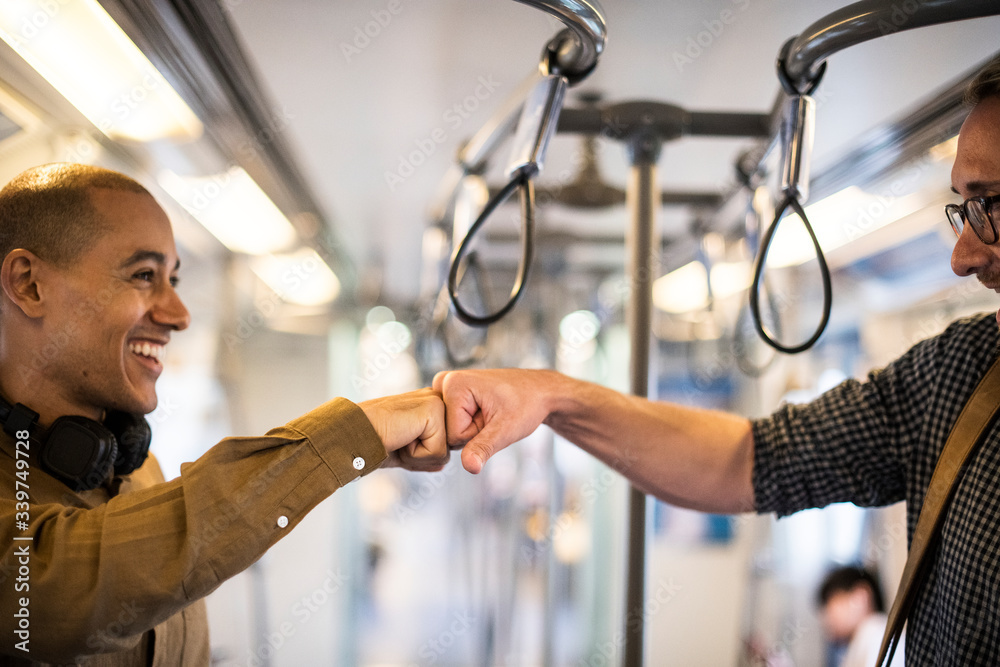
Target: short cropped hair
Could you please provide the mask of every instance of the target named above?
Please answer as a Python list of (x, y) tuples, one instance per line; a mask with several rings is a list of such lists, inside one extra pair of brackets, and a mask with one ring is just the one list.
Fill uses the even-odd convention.
[(990, 61), (976, 76), (968, 86), (965, 93), (965, 101), (967, 105), (974, 106), (988, 98), (1000, 96), (1000, 55)]
[(820, 607), (824, 606), (835, 593), (852, 591), (859, 585), (864, 585), (870, 589), (872, 596), (872, 602), (875, 612), (885, 612), (884, 600), (878, 580), (874, 573), (860, 566), (845, 566), (831, 570), (824, 579), (817, 594), (817, 602)]
[(91, 199), (91, 192), (95, 187), (150, 195), (148, 191), (136, 181), (120, 173), (99, 167), (68, 163), (54, 163), (33, 168), (19, 174), (0, 191), (0, 260), (14, 249), (23, 248), (48, 261), (64, 266), (71, 264), (104, 233), (109, 229), (109, 224), (98, 212)]

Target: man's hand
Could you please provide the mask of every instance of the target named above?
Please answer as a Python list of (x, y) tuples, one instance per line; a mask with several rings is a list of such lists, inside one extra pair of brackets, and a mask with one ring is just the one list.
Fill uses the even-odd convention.
[(450, 458), (445, 429), (445, 408), (438, 392), (428, 388), (407, 393), (366, 401), (358, 404), (382, 439), (389, 457), (383, 466), (390, 467), (401, 467), (412, 470), (432, 472), (441, 470)]
[(543, 422), (553, 431), (624, 475), (638, 488), (676, 505), (713, 513), (741, 513), (754, 508), (753, 470), (754, 446), (751, 422), (745, 417), (626, 395), (598, 384), (577, 380), (550, 370), (499, 369), (441, 372), (433, 380), (433, 388), (440, 393), (445, 404), (448, 446), (462, 447), (462, 464), (470, 473), (478, 473), (493, 454), (529, 435)]
[(462, 462), (465, 469), (474, 474), (479, 473), (487, 460), (497, 452), (528, 436), (547, 418), (549, 411), (543, 389), (552, 376), (546, 372), (513, 369), (454, 371), (437, 373), (432, 387), (441, 394), (446, 406), (446, 416), (448, 445), (454, 448), (463, 447)]

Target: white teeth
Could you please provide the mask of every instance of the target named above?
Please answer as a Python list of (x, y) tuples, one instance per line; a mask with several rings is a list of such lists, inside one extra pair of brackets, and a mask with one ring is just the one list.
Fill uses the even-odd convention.
[(159, 360), (163, 357), (164, 348), (162, 345), (152, 344), (148, 342), (142, 343), (131, 343), (129, 346), (130, 351), (137, 354)]

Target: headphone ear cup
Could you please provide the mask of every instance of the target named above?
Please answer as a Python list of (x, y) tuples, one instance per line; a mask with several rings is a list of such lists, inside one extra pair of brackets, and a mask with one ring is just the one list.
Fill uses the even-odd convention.
[(110, 411), (104, 421), (104, 426), (113, 433), (118, 443), (117, 456), (114, 462), (115, 474), (120, 475), (127, 475), (140, 467), (147, 458), (151, 440), (151, 428), (143, 416), (119, 411)]
[(43, 469), (75, 491), (81, 491), (96, 488), (107, 478), (118, 455), (118, 446), (114, 435), (100, 423), (81, 416), (64, 416), (55, 420), (41, 439), (40, 460)]

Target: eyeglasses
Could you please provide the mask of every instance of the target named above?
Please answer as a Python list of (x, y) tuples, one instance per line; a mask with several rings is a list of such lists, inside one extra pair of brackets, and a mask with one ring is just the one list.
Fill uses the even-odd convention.
[(997, 242), (998, 234), (992, 211), (994, 204), (1000, 200), (1000, 195), (982, 197), (972, 197), (964, 201), (961, 205), (951, 204), (945, 205), (945, 211), (951, 226), (956, 235), (960, 236), (967, 220), (976, 235), (984, 244), (992, 244)]

